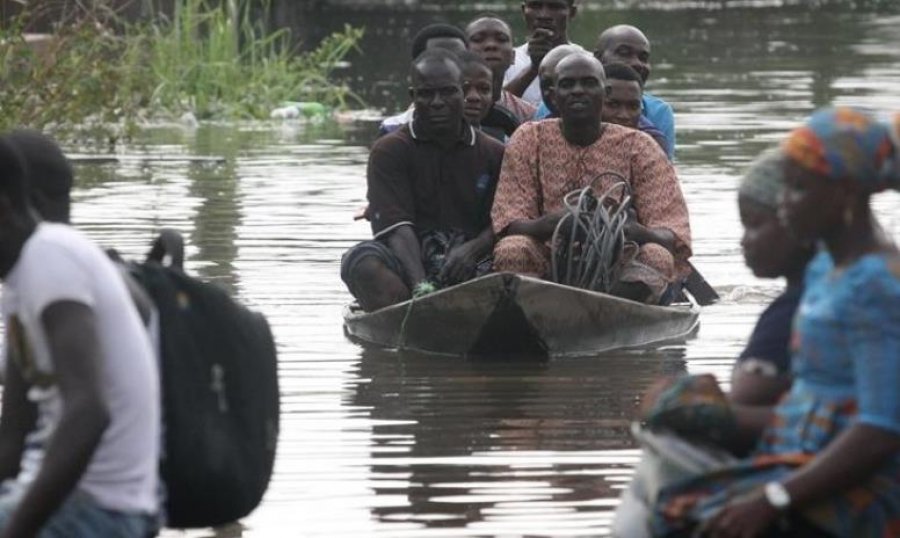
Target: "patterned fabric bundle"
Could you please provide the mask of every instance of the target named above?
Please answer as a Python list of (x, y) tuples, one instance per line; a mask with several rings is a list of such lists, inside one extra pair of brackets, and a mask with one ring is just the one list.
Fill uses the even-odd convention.
[(781, 148), (772, 148), (764, 152), (753, 161), (742, 178), (739, 188), (739, 195), (759, 203), (768, 208), (777, 210), (779, 194), (783, 188), (785, 179), (784, 170), (786, 159), (784, 152)]
[(871, 193), (900, 187), (900, 180), (896, 173), (897, 150), (892, 140), (889, 127), (861, 111), (847, 107), (824, 108), (813, 114), (805, 125), (793, 131), (785, 141), (783, 147), (787, 157), (806, 169), (826, 178), (835, 180), (847, 179), (859, 182)]
[(623, 490), (614, 518), (612, 529), (614, 536), (634, 538), (648, 538), (655, 535), (650, 527), (659, 493), (669, 487), (692, 479), (698, 476), (728, 468), (740, 462), (724, 449), (718, 447), (724, 439), (734, 435), (736, 424), (726, 397), (713, 376), (705, 375), (684, 375), (672, 381), (660, 381), (649, 389), (645, 406), (641, 411), (643, 425), (638, 423), (632, 424), (632, 433), (641, 448), (641, 459), (636, 467), (634, 476), (627, 489)]
[(644, 416), (644, 422), (650, 430), (668, 430), (686, 438), (715, 445), (722, 445), (734, 435), (736, 430), (736, 422), (727, 399), (712, 375), (686, 375), (679, 378), (667, 389), (662, 394)]

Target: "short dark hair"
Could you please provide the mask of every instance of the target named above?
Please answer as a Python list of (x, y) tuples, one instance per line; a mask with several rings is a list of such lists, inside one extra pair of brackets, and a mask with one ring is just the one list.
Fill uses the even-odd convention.
[(414, 81), (414, 77), (419, 65), (428, 62), (449, 62), (458, 68), (462, 72), (462, 64), (458, 55), (450, 51), (443, 49), (426, 49), (417, 57), (411, 62), (410, 69), (410, 82)]
[(604, 69), (607, 79), (611, 79), (637, 82), (639, 86), (642, 86), (643, 82), (640, 74), (627, 64), (619, 62), (612, 62), (604, 65)]
[(457, 54), (458, 59), (461, 69), (465, 69), (473, 65), (480, 65), (491, 71), (490, 67), (480, 55), (467, 50)]
[(23, 161), (26, 183), (32, 204), (45, 220), (57, 222), (68, 222), (70, 203), (70, 195), (74, 178), (71, 166), (63, 151), (53, 139), (35, 130), (17, 129), (8, 133), (8, 140), (17, 149)]
[(614, 36), (621, 32), (626, 31), (636, 33), (640, 36), (649, 44), (650, 42), (644, 33), (638, 28), (634, 26), (625, 24), (620, 24), (605, 29), (599, 34), (596, 46), (595, 45), (594, 55), (599, 59), (611, 44)]
[(472, 24), (481, 20), (488, 19), (492, 19), (500, 21), (507, 29), (509, 32), (511, 38), (513, 33), (511, 26), (504, 18), (493, 12), (486, 12), (477, 16), (472, 19), (466, 24), (465, 29), (466, 33), (467, 33)]
[(468, 40), (465, 33), (459, 27), (444, 23), (435, 23), (422, 28), (414, 37), (412, 41), (411, 50), (412, 58), (416, 59), (426, 50), (428, 41), (434, 38), (459, 38), (468, 48)]
[(10, 140), (8, 134), (2, 134), (0, 138), (0, 196), (6, 196), (10, 201), (15, 209), (22, 211), (29, 207), (28, 200), (25, 173), (25, 167), (21, 155)]

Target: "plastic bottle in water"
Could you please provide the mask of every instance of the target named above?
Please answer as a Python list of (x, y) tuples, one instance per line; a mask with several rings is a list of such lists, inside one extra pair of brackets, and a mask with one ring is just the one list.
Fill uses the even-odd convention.
[(327, 117), (330, 112), (328, 107), (318, 102), (284, 102), (281, 107), (277, 108), (270, 113), (270, 117), (276, 119), (292, 119), (302, 117), (309, 119), (321, 119)]

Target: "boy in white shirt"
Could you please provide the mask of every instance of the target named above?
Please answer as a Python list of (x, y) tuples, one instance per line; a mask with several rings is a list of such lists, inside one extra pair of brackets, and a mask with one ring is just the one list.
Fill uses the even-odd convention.
[(577, 15), (576, 0), (524, 0), (521, 7), (528, 37), (526, 43), (516, 48), (513, 64), (508, 68), (504, 79), (505, 89), (537, 107), (542, 101), (542, 97), (539, 80), (539, 67), (542, 60), (550, 50), (562, 45), (570, 44), (568, 33), (569, 22)]

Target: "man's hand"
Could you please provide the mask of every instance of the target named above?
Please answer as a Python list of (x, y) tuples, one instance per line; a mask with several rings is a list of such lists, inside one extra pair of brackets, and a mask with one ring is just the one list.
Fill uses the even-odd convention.
[(536, 28), (534, 32), (528, 37), (528, 53), (534, 67), (538, 67), (546, 54), (554, 48), (554, 32), (548, 29), (542, 28)]
[(627, 213), (627, 219), (625, 227), (623, 229), (624, 235), (626, 240), (635, 242), (641, 244), (637, 239), (645, 239), (647, 236), (648, 228), (639, 223), (636, 212), (633, 207), (628, 207), (626, 211)]
[(520, 72), (505, 85), (505, 89), (518, 97), (522, 97), (524, 93), (533, 82), (539, 76), (539, 67), (541, 62), (548, 52), (554, 48), (553, 40), (555, 35), (551, 30), (543, 28), (538, 28), (528, 37), (528, 52), (531, 62), (528, 67)]
[(552, 237), (560, 221), (566, 214), (566, 210), (561, 210), (532, 220), (522, 220), (511, 223), (507, 229), (506, 235), (524, 235), (532, 237), (539, 241), (549, 241)]
[(648, 229), (644, 226), (634, 220), (629, 220), (626, 224), (623, 230), (624, 234), (626, 240), (633, 241), (639, 244), (647, 241), (642, 241), (647, 238)]
[(779, 513), (766, 499), (761, 489), (760, 490), (745, 497), (739, 498), (727, 505), (701, 527), (699, 536), (714, 538), (753, 538), (761, 536), (769, 529), (778, 517)]
[(469, 241), (454, 248), (446, 255), (444, 264), (439, 275), (439, 281), (446, 285), (458, 283), (470, 278), (474, 274), (477, 263), (477, 251), (474, 247), (473, 242)]
[(445, 285), (458, 283), (474, 276), (478, 261), (487, 256), (493, 248), (495, 238), (492, 228), (488, 226), (474, 238), (452, 249), (446, 255), (444, 264), (438, 277), (441, 284)]
[(631, 241), (639, 245), (643, 245), (649, 243), (659, 244), (673, 254), (675, 253), (676, 236), (671, 231), (665, 228), (650, 228), (638, 222), (636, 218), (630, 218), (624, 228), (624, 235), (626, 240)]

